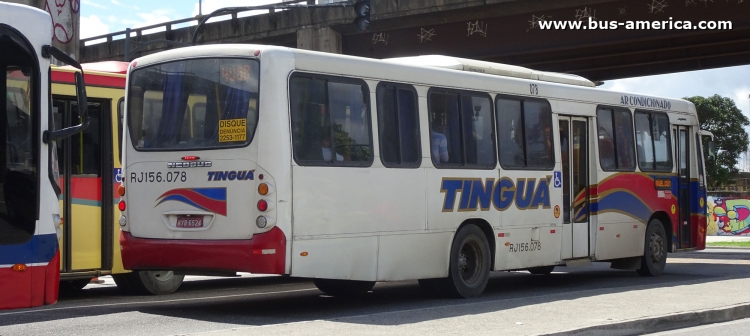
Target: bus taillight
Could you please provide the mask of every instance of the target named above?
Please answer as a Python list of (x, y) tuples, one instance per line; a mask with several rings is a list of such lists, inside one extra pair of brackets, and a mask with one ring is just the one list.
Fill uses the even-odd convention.
[[(259, 211), (264, 212), (268, 210), (268, 202), (265, 200), (262, 199), (258, 201), (257, 207)], [(123, 207), (124, 209), (124, 206)]]
[(269, 188), (268, 184), (264, 183), (260, 183), (262, 184), (259, 184), (258, 189), (259, 194), (264, 196), (268, 194), (269, 190)]
[(24, 264), (15, 264), (12, 266), (12, 270), (18, 272), (22, 272), (26, 270), (27, 266)]
[(121, 184), (118, 188), (118, 193), (120, 197), (121, 195), (121, 197), (125, 195), (125, 188), (123, 184)]
[(121, 212), (126, 210), (126, 204), (124, 200), (122, 200), (118, 203), (118, 207)]

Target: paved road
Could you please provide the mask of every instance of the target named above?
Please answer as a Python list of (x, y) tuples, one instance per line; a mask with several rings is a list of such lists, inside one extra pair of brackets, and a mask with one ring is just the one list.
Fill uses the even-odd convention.
[(0, 335), (122, 335), (143, 334), (164, 335), (206, 333), (211, 335), (268, 334), (287, 335), (294, 332), (309, 334), (366, 334), (381, 333), (418, 334), (436, 332), (452, 334), (533, 334), (557, 332), (595, 325), (696, 309), (704, 309), (733, 304), (750, 303), (750, 294), (746, 289), (750, 284), (750, 250), (713, 249), (704, 251), (670, 255), (666, 274), (657, 278), (641, 278), (633, 271), (610, 270), (607, 263), (575, 269), (560, 267), (551, 276), (534, 276), (524, 272), (494, 272), (483, 297), (471, 300), (436, 299), (423, 294), (415, 281), (380, 283), (365, 298), (347, 299), (329, 297), (319, 292), (309, 280), (284, 277), (252, 277), (213, 279), (186, 282), (177, 293), (167, 296), (122, 296), (112, 286), (91, 286), (76, 295), (61, 298), (58, 305), (0, 313)]

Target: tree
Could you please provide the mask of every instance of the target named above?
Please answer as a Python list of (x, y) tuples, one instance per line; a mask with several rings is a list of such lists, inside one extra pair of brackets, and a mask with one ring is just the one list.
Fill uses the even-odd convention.
[[(735, 104), (732, 99), (716, 95), (708, 97), (695, 96), (683, 98), (695, 104), (701, 129), (713, 132), (717, 155), (713, 161), (706, 160), (707, 185), (712, 188), (726, 186), (738, 173), (737, 165), (741, 154), (748, 149), (749, 140), (745, 127), (750, 125), (750, 121)], [(704, 141), (703, 153), (707, 156), (707, 145), (708, 141)]]

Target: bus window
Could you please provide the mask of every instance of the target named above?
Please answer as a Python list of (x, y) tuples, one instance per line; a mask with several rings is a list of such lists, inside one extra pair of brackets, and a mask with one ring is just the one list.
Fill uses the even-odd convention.
[(492, 112), (490, 98), (484, 94), (464, 92), (459, 93), (434, 91), (429, 93), (429, 111), (431, 132), (430, 137), (432, 159), (436, 167), (461, 167), (494, 168), (496, 164), (494, 145)]
[(369, 90), (363, 81), (332, 77), (312, 78), (296, 74), (290, 81), (291, 117), (295, 160), (301, 165), (369, 165), (372, 161), (372, 151), (368, 94)]
[(634, 171), (635, 167), (635, 161), (633, 133), (631, 115), (629, 110), (606, 108), (599, 107), (597, 111), (598, 139), (600, 162), (602, 169), (606, 171)]
[(636, 142), (638, 149), (638, 160), (641, 171), (671, 171), (673, 166), (669, 125), (669, 120), (667, 115), (663, 113), (636, 111), (635, 117), (636, 137)]
[(554, 165), (553, 144), (551, 126), (551, 109), (547, 101), (523, 100), (509, 98), (498, 98), (496, 102), (499, 151), (501, 165), (507, 169), (551, 169)]
[(380, 148), (381, 160), (386, 167), (418, 167), (421, 162), (421, 149), (416, 91), (410, 86), (381, 83), (377, 87), (378, 104), (377, 102), (378, 112)]
[[(34, 81), (31, 67), (16, 64), (4, 66), (5, 83), (4, 102), (0, 97), (5, 114), (0, 120), (0, 139), (4, 152), (0, 157), (0, 215), (0, 245), (17, 244), (23, 243), (31, 239), (34, 233), (37, 216), (37, 164), (34, 153), (36, 132), (34, 130), (34, 123), (31, 102), (25, 94), (31, 90)], [(30, 61), (32, 57), (28, 57), (23, 63)]]
[[(255, 133), (258, 114), (257, 110), (259, 65), (257, 61), (248, 59), (197, 59), (158, 64), (135, 70), (131, 73), (128, 109), (129, 130), (135, 149), (140, 150), (199, 149), (245, 146), (250, 143)], [(193, 107), (200, 102), (204, 104), (198, 119), (191, 112)]]

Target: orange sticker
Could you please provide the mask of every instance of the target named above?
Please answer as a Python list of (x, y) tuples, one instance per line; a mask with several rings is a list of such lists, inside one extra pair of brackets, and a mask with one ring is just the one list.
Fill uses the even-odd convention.
[(560, 214), (560, 209), (559, 205), (556, 205), (554, 208), (554, 214), (555, 218), (559, 218)]

